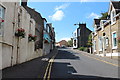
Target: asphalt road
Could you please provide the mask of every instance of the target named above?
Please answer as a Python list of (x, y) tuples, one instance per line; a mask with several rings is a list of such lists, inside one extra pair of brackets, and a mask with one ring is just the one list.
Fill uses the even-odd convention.
[(52, 66), (51, 75), (51, 79), (66, 79), (70, 80), (71, 78), (72, 80), (76, 79), (74, 80), (79, 79), (77, 80), (82, 79), (97, 79), (104, 80), (102, 79), (107, 80), (111, 79), (115, 80), (112, 78), (116, 78), (120, 77), (118, 75), (118, 67), (108, 64), (104, 63), (104, 62), (93, 59), (89, 57), (83, 55), (83, 53), (76, 53), (73, 51), (69, 49), (60, 49), (59, 48), (58, 53), (55, 58)]
[(83, 80), (81, 79), (87, 80), (85, 79), (94, 80), (114, 80), (114, 78), (118, 78), (118, 69), (120, 70), (119, 68), (110, 64), (108, 64), (98, 60), (96, 60), (87, 56), (83, 55), (84, 53), (81, 52), (81, 53), (73, 51), (71, 48), (62, 48), (57, 50), (55, 50), (48, 55), (43, 57), (38, 58), (15, 66), (8, 68), (2, 70), (2, 74), (3, 80), (9, 79), (13, 79), (14, 78), (18, 80), (37, 80), (53, 80), (51, 79), (58, 80)]

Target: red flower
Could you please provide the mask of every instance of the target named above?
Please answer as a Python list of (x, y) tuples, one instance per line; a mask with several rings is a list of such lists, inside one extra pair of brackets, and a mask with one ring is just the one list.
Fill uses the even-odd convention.
[(26, 30), (22, 29), (20, 30), (23, 32)]
[(37, 37), (35, 34), (34, 37)]
[(120, 37), (117, 39), (120, 40)]
[(32, 34), (29, 34), (30, 37), (32, 37)]
[(17, 31), (22, 31), (19, 29), (17, 29)]
[(4, 20), (1, 21), (4, 22)]

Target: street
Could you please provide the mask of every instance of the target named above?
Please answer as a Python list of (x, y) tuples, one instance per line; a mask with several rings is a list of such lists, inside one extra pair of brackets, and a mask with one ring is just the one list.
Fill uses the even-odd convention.
[(118, 76), (118, 67), (113, 66), (100, 61), (98, 61), (83, 55), (78, 53), (75, 53), (68, 49), (59, 49), (58, 54), (55, 59), (53, 65), (51, 74), (51, 78), (74, 78), (72, 79), (77, 78), (75, 79), (84, 78), (117, 78)]
[(20, 65), (14, 66), (16, 67), (8, 68), (3, 70), (3, 79), (8, 78), (35, 78), (37, 79), (42, 78), (44, 80), (49, 79), (70, 79), (68, 80), (73, 79), (96, 79), (101, 78), (102, 80), (105, 79), (105, 80), (109, 78), (118, 78), (118, 67), (105, 63), (101, 61), (96, 60), (84, 55), (82, 54), (84, 53), (78, 53), (73, 51), (72, 49), (68, 48), (63, 48), (59, 49), (50, 55), (43, 58), (38, 59), (25, 63), (24, 63)]

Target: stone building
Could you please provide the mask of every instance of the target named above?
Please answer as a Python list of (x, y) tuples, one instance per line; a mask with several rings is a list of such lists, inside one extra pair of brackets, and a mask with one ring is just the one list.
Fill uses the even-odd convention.
[[(4, 68), (8, 67), (25, 62), (30, 60), (47, 54), (50, 53), (50, 49), (51, 51), (54, 47), (55, 39), (55, 34), (54, 29), (51, 24), (43, 23), (45, 22), (41, 15), (36, 11), (27, 6), (27, 0), (22, 0), (22, 2), (21, 7), (19, 2), (10, 2), (12, 3), (4, 2), (0, 2), (0, 70)], [(49, 41), (49, 47), (45, 40), (45, 46), (43, 41), (43, 39), (45, 39)], [(43, 35), (43, 31), (44, 33), (45, 34), (47, 34), (47, 37), (44, 37), (45, 35)], [(45, 52), (43, 51), (44, 49), (45, 51)]]
[(44, 55), (42, 54), (43, 52), (43, 31), (44, 25), (43, 20), (41, 14), (36, 11), (34, 10), (36, 9), (33, 9), (27, 6), (27, 1), (22, 0), (24, 1), (21, 3), (21, 4), (31, 16), (31, 19), (32, 17), (35, 21), (35, 35), (37, 36), (37, 40), (35, 42), (35, 51), (36, 57), (39, 56), (37, 57)]
[(16, 57), (17, 56), (13, 57), (13, 55), (16, 55), (15, 46), (14, 48), (15, 44), (14, 42), (16, 39), (14, 35), (16, 29), (17, 23), (16, 23), (18, 19), (17, 16), (19, 4), (18, 2), (16, 3), (17, 2), (10, 3), (4, 2), (0, 2), (0, 18), (4, 21), (0, 22), (0, 60), (1, 58), (0, 63), (0, 69), (10, 66), (16, 63), (15, 59)]
[[(44, 17), (43, 19), (44, 24), (44, 28), (43, 32), (44, 30), (43, 43), (43, 51), (44, 55), (46, 55), (50, 53), (50, 51), (54, 48), (52, 46), (54, 41), (52, 37), (56, 38), (55, 37), (54, 34), (54, 30), (52, 28), (52, 24), (47, 23), (47, 21)], [(52, 30), (53, 30), (53, 31), (52, 32)]]
[(110, 4), (108, 14), (108, 18), (106, 20), (94, 19), (94, 27), (93, 42), (93, 53), (97, 55), (109, 57), (114, 58), (118, 58), (119, 55), (120, 57), (120, 39), (119, 41), (120, 35), (120, 1), (110, 1)]
[(87, 47), (87, 44), (88, 38), (92, 31), (87, 28), (86, 25), (87, 24), (79, 24), (79, 27), (77, 28), (73, 34), (73, 48)]

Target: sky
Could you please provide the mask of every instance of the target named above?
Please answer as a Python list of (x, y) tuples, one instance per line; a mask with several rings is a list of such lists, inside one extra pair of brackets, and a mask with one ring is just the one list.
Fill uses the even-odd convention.
[(82, 23), (86, 23), (87, 27), (88, 28), (93, 31), (93, 19), (95, 18), (99, 18), (103, 12), (107, 12), (109, 7), (109, 2), (28, 2), (28, 6), (35, 9), (37, 11), (41, 14), (43, 18), (46, 18), (48, 23), (52, 23), (53, 27), (55, 28), (56, 36), (56, 42), (60, 41), (61, 40), (70, 40), (68, 39), (72, 38), (72, 33), (78, 28), (77, 24), (75, 27), (74, 24), (80, 23), (78, 22)]

